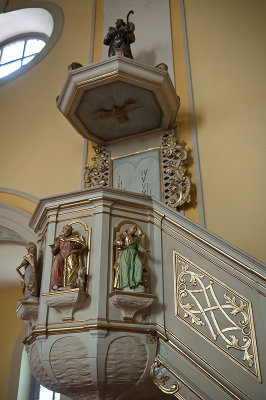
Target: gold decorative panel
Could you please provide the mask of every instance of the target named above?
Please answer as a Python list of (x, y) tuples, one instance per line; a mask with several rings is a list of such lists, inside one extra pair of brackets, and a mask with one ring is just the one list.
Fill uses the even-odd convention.
[(254, 325), (251, 301), (246, 298), (201, 268), (178, 253), (174, 251), (175, 296), (175, 311), (176, 317), (180, 319), (190, 327), (197, 333), (203, 337), (238, 365), (257, 379), (261, 380)]

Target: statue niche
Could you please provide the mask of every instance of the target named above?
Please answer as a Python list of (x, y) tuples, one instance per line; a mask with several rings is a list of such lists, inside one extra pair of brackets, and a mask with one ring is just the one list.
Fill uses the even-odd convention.
[(115, 239), (114, 244), (115, 249), (117, 249), (117, 257), (114, 266), (114, 289), (118, 289), (126, 291), (131, 291), (137, 289), (138, 292), (142, 291), (145, 292), (145, 287), (147, 287), (147, 271), (143, 261), (143, 255), (150, 253), (150, 251), (143, 248), (145, 239), (145, 235), (137, 224), (132, 224)]
[(72, 289), (75, 288), (80, 287), (84, 290), (85, 278), (86, 273), (83, 264), (81, 254), (85, 250), (86, 246), (84, 237), (81, 235), (73, 233), (73, 229), (71, 225), (64, 226), (62, 231), (56, 239), (53, 245), (50, 245), (52, 253), (55, 256), (53, 262), (51, 270), (51, 289), (55, 291), (60, 290)]
[[(137, 224), (132, 224), (131, 221), (122, 221), (114, 231), (116, 237), (116, 232), (122, 230), (122, 233), (118, 234), (114, 242), (114, 257), (115, 259), (113, 268), (114, 272), (113, 290), (109, 295), (110, 303), (115, 307), (122, 311), (122, 318), (125, 320), (133, 320), (136, 313), (145, 308), (149, 314), (148, 308), (154, 301), (155, 295), (146, 293), (148, 286), (148, 276), (145, 257), (150, 251), (145, 248), (145, 243), (146, 235)], [(120, 229), (126, 225), (128, 227), (124, 230)]]

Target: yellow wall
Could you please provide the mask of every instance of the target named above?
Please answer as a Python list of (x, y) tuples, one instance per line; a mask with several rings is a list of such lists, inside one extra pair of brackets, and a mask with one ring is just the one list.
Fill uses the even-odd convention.
[(0, 178), (1, 186), (23, 191), (39, 198), (45, 196), (80, 189), (83, 145), (83, 138), (79, 136), (56, 107), (56, 97), (62, 90), (67, 74), (67, 67), (71, 62), (76, 61), (86, 65), (89, 59), (91, 28), (91, 22), (92, 2), (87, 0), (79, 0), (78, 8), (73, 1), (56, 0), (55, 3), (62, 7), (65, 19), (63, 33), (49, 54), (37, 65), (31, 70), (5, 85), (0, 87), (1, 131), (0, 164)]
[[(56, 107), (56, 98), (62, 89), (66, 78), (68, 65), (75, 61), (88, 65), (90, 50), (90, 38), (92, 33), (92, 0), (79, 0), (78, 8), (73, 1), (57, 0), (53, 2), (62, 8), (64, 15), (64, 26), (62, 35), (49, 54), (35, 67), (20, 77), (0, 87), (1, 133), (0, 160), (0, 187), (23, 191), (38, 198), (54, 194), (76, 190), (80, 189), (82, 164), (83, 144), (83, 138), (79, 136)], [(0, 290), (1, 318), (2, 323), (0, 337), (1, 349), (0, 380), (0, 399), (6, 400), (8, 396), (11, 366), (15, 358), (13, 352), (19, 333), (25, 325), (23, 321), (18, 319), (15, 312), (17, 300), (22, 297), (20, 288), (8, 288)], [(0, 201), (11, 204), (31, 213), (35, 207), (34, 203), (20, 196), (6, 193), (0, 193)]]
[[(13, 360), (17, 364), (17, 368), (19, 368), (19, 361), (22, 354), (14, 354), (15, 347), (19, 333), (25, 327), (24, 321), (18, 319), (15, 312), (17, 305), (17, 300), (22, 297), (22, 292), (20, 287), (11, 287), (13, 288), (1, 289), (0, 292), (0, 305), (1, 303), (0, 314), (1, 325), (0, 334), (1, 360), (0, 367), (0, 399), (4, 400), (7, 399), (8, 390), (10, 383), (10, 372)], [(12, 383), (16, 385), (17, 381)]]
[(185, 204), (184, 209), (185, 216), (199, 224), (198, 207), (194, 164), (192, 148), (192, 143), (191, 126), (187, 84), (186, 75), (184, 40), (182, 29), (182, 20), (179, 2), (175, 0), (170, 0), (171, 31), (172, 39), (173, 56), (175, 85), (177, 93), (180, 97), (181, 101), (180, 109), (178, 115), (178, 133), (180, 142), (185, 141), (188, 152), (188, 161), (186, 165), (187, 169), (187, 173), (191, 181), (191, 201), (189, 204)]
[(206, 221), (207, 228), (259, 259), (266, 262), (265, 232), (266, 228), (266, 213), (265, 205), (266, 189), (264, 180), (266, 139), (265, 130), (265, 83), (266, 55), (265, 48), (266, 26), (265, 22), (266, 6), (265, 0), (185, 0), (185, 6), (192, 79), (196, 115)]
[(21, 209), (29, 213), (30, 214), (32, 214), (36, 206), (36, 204), (32, 201), (20, 195), (9, 193), (1, 192), (0, 190), (0, 202), (6, 203)]

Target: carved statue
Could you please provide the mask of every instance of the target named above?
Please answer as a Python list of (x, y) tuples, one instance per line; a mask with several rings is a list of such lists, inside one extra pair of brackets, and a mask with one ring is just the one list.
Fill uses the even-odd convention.
[[(37, 274), (36, 265), (37, 267), (36, 252), (37, 254), (36, 246), (33, 242), (29, 242), (26, 246), (27, 254), (23, 257), (23, 261), (21, 263), (16, 269), (21, 278), (22, 290), (23, 290), (24, 298), (28, 299), (32, 297), (38, 297), (38, 289)], [(20, 270), (24, 266), (24, 274), (22, 274)]]
[(128, 21), (129, 15), (134, 13), (132, 9), (127, 15), (127, 23), (124, 22), (123, 19), (117, 19), (116, 24), (115, 22), (116, 27), (109, 27), (108, 31), (105, 37), (103, 42), (105, 45), (109, 45), (109, 49), (108, 54), (109, 57), (116, 55), (121, 55), (125, 57), (133, 59), (132, 52), (131, 54), (130, 44), (135, 42), (135, 34), (134, 36), (135, 25), (131, 22)]
[[(83, 236), (77, 234), (73, 234), (73, 229), (71, 225), (64, 226), (62, 231), (56, 239), (54, 244), (50, 245), (52, 253), (55, 257), (52, 265), (51, 274), (51, 288), (54, 290), (59, 290), (63, 288), (75, 288), (79, 286), (81, 279), (77, 279), (83, 274), (84, 270), (82, 263), (81, 254), (85, 249), (86, 245)], [(84, 278), (83, 283), (84, 285)]]
[(131, 289), (137, 288), (140, 284), (144, 284), (143, 273), (143, 264), (140, 257), (138, 253), (149, 253), (149, 250), (144, 250), (140, 243), (139, 227), (135, 224), (129, 226), (125, 232), (121, 233), (114, 243), (114, 246), (119, 249), (118, 256), (114, 266), (115, 273), (114, 288), (121, 289), (128, 287)]

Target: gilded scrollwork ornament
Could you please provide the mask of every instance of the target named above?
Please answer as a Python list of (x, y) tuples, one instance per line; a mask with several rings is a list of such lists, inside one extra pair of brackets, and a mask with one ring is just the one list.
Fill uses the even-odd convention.
[(164, 197), (166, 204), (173, 208), (177, 209), (181, 206), (191, 201), (190, 191), (191, 189), (191, 185), (190, 178), (186, 174), (187, 169), (185, 165), (187, 158), (187, 152), (185, 148), (186, 142), (179, 143), (176, 134), (176, 129), (172, 129), (165, 132), (162, 137), (162, 164), (163, 168), (164, 190)]
[(108, 185), (109, 181), (109, 150), (103, 146), (99, 145), (94, 147), (96, 155), (92, 157), (93, 165), (85, 164), (84, 181), (85, 187), (88, 188), (96, 186), (104, 186)]
[[(177, 382), (170, 383), (171, 379), (170, 372), (166, 369), (158, 358), (156, 358), (150, 369), (150, 374), (153, 381), (156, 386), (164, 393), (173, 395), (178, 392), (179, 388), (179, 386)], [(168, 388), (167, 382), (171, 384)]]
[[(249, 300), (234, 292), (227, 286), (209, 274), (201, 268), (190, 262), (176, 253), (176, 315), (189, 325), (198, 331), (215, 344), (225, 353), (236, 361), (246, 370), (258, 377), (260, 376), (255, 335), (254, 322), (252, 316), (252, 309)], [(239, 355), (230, 351), (231, 348), (239, 351)]]

